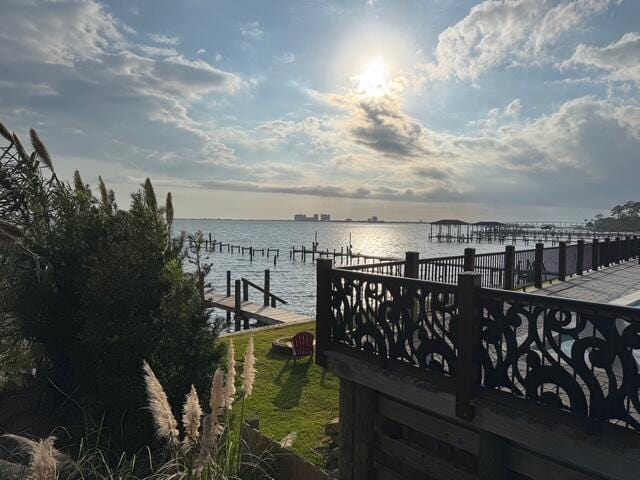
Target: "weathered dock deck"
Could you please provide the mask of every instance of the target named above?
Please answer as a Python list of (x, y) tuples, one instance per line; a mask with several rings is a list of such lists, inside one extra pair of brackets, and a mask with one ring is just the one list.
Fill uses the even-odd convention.
[(625, 305), (636, 302), (640, 300), (640, 265), (636, 260), (613, 265), (608, 268), (590, 272), (582, 276), (575, 276), (559, 283), (554, 283), (536, 291), (536, 294), (553, 296), (593, 302), (608, 303), (613, 303)]
[[(240, 306), (240, 316), (244, 319), (252, 318), (266, 325), (287, 324), (311, 322), (316, 319), (280, 308), (276, 308), (248, 301), (241, 301)], [(206, 297), (211, 307), (221, 309), (232, 313), (236, 312), (235, 298), (233, 295), (227, 296), (222, 294), (210, 293)]]

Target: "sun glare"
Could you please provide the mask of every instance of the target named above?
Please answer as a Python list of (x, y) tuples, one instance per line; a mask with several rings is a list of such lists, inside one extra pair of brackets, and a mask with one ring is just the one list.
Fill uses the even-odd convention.
[(358, 88), (359, 92), (365, 95), (374, 97), (382, 95), (385, 93), (387, 82), (387, 69), (383, 59), (378, 57), (368, 63), (364, 70), (357, 76), (358, 82)]

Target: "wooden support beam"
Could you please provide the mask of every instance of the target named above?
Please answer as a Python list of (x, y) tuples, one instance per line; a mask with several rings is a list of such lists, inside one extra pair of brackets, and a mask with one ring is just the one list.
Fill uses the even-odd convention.
[(490, 432), (480, 431), (479, 436), (478, 474), (479, 480), (507, 480), (507, 469), (506, 446), (506, 442), (504, 438)]
[(354, 442), (355, 420), (355, 383), (340, 377), (339, 404), (340, 431), (339, 433), (340, 447), (338, 460), (339, 480), (354, 480)]
[(375, 477), (374, 466), (375, 426), (374, 420), (376, 412), (376, 402), (377, 392), (360, 384), (356, 384), (355, 389), (355, 416), (354, 429), (355, 435), (353, 464), (354, 466), (353, 480), (369, 480)]

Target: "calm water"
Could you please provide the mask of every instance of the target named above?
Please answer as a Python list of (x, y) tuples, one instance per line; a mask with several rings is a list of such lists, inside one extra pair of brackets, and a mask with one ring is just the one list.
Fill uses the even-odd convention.
[[(210, 252), (208, 260), (213, 266), (209, 279), (216, 291), (222, 293), (226, 292), (226, 270), (232, 270), (232, 280), (244, 277), (259, 285), (263, 285), (264, 269), (271, 269), (271, 291), (289, 302), (284, 308), (307, 315), (315, 315), (315, 263), (289, 260), (289, 250), (294, 244), (298, 249), (303, 245), (309, 249), (317, 234), (320, 249), (339, 250), (349, 244), (350, 233), (354, 253), (403, 258), (406, 251), (419, 251), (421, 258), (462, 254), (466, 246), (475, 247), (477, 253), (497, 251), (504, 251), (504, 246), (499, 244), (482, 244), (432, 243), (427, 241), (429, 224), (380, 224), (295, 222), (287, 221), (184, 220), (176, 220), (174, 226), (177, 231), (195, 232), (200, 230), (207, 236), (210, 232), (213, 239), (227, 243), (258, 248), (280, 248), (280, 257), (275, 268), (272, 259), (259, 254), (250, 262), (248, 253), (243, 256), (239, 253), (215, 252)], [(258, 302), (262, 301), (260, 292), (250, 289), (249, 299)]]

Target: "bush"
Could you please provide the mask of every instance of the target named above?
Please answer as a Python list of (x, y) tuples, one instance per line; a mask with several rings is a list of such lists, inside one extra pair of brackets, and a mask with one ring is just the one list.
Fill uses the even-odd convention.
[(152, 362), (173, 404), (179, 404), (193, 382), (201, 392), (206, 392), (219, 355), (214, 341), (217, 334), (209, 321), (199, 278), (183, 271), (183, 237), (172, 241), (170, 232), (173, 210), (169, 197), (167, 207), (159, 207), (149, 179), (141, 190), (133, 194), (129, 210), (119, 210), (112, 191), (107, 190), (101, 178), (99, 183), (100, 199), (95, 197), (76, 171), (73, 186), (57, 178), (44, 145), (32, 130), (33, 154), (27, 155), (20, 141), (1, 127), (0, 132), (10, 144), (4, 155), (0, 152), (0, 216), (22, 230), (21, 245), (38, 259), (35, 268), (27, 274), (16, 275), (4, 282), (11, 286), (13, 312), (24, 338), (43, 350), (37, 368), (40, 378), (48, 377), (57, 387), (73, 397), (97, 419), (104, 413), (104, 423), (116, 430), (127, 448), (135, 448), (148, 440), (148, 420), (139, 414), (144, 404), (144, 392), (139, 380), (143, 357)]

